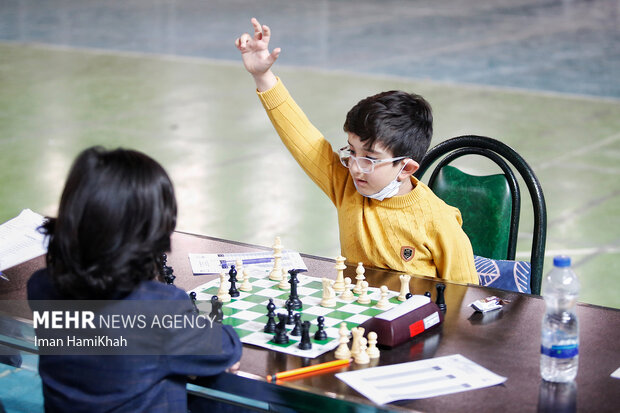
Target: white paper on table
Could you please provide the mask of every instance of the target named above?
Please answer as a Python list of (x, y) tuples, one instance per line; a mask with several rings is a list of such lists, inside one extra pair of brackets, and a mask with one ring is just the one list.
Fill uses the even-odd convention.
[(0, 225), (0, 271), (14, 266), (46, 253), (47, 251), (47, 238), (37, 230), (43, 223), (45, 219), (43, 216), (34, 212), (29, 209), (24, 209), (18, 216)]
[(399, 364), (370, 368), (354, 371), (339, 373), (336, 376), (375, 403), (384, 404), (399, 400), (412, 399), (421, 399), (487, 387), (503, 383), (507, 378), (498, 375), (473, 362), (459, 354)]
[[(193, 273), (196, 275), (207, 274), (218, 274), (224, 270), (235, 264), (238, 259), (242, 260), (244, 266), (264, 267), (265, 270), (272, 270), (274, 261), (273, 252), (269, 251), (263, 251), (259, 252), (239, 253), (203, 254), (190, 253), (189, 258)], [(306, 266), (298, 252), (287, 250), (283, 250), (282, 255), (281, 267), (285, 269), (296, 269), (307, 270)]]
[(620, 368), (619, 368), (615, 370), (611, 375), (611, 377), (620, 379)]

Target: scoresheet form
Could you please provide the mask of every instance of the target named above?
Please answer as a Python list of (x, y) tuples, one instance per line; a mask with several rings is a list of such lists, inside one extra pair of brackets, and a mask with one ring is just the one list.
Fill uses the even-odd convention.
[(507, 378), (498, 375), (473, 362), (459, 354), (454, 355), (398, 364), (365, 369), (335, 374), (338, 378), (377, 404), (384, 404), (399, 400), (412, 399), (419, 399), (432, 397), (491, 386), (503, 383)]
[[(241, 260), (244, 266), (251, 266), (256, 270), (272, 270), (274, 263), (273, 251), (261, 251), (259, 252), (237, 253), (203, 254), (189, 253), (189, 259), (194, 275), (213, 274), (219, 274), (221, 271), (230, 269), (230, 265), (235, 265), (237, 260)], [(281, 264), (282, 268), (291, 269), (307, 270), (307, 268), (298, 252), (287, 250), (283, 250)]]

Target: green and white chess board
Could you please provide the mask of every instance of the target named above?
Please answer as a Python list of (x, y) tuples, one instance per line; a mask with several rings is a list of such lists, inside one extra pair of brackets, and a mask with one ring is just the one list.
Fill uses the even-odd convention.
[[(251, 292), (240, 291), (240, 296), (223, 305), (224, 323), (233, 327), (243, 343), (254, 345), (276, 351), (303, 357), (314, 358), (337, 347), (339, 338), (338, 330), (341, 322), (345, 322), (349, 330), (369, 319), (400, 304), (397, 298), (398, 292), (388, 291), (389, 306), (383, 309), (375, 308), (376, 303), (381, 297), (379, 288), (370, 287), (367, 292), (371, 300), (370, 304), (360, 304), (353, 300), (341, 300), (340, 293), (336, 293), (336, 306), (331, 308), (320, 306), (323, 293), (321, 279), (298, 273), (298, 294), (303, 304), (301, 320), (311, 322), (310, 332), (312, 345), (311, 350), (302, 350), (297, 347), (302, 337), (289, 335), (294, 325), (286, 325), (289, 336), (289, 344), (276, 344), (271, 341), (274, 335), (262, 332), (268, 320), (266, 307), (270, 298), (273, 298), (277, 313), (287, 313), (284, 305), (290, 294), (290, 290), (282, 290), (278, 287), (279, 281), (268, 280), (269, 271), (263, 267), (250, 265), (245, 267), (250, 274)], [(219, 279), (215, 279), (191, 290), (195, 292), (199, 309), (201, 300), (210, 302), (212, 296), (217, 294), (219, 287)], [(317, 316), (324, 316), (327, 340), (318, 341), (313, 338), (317, 328)]]

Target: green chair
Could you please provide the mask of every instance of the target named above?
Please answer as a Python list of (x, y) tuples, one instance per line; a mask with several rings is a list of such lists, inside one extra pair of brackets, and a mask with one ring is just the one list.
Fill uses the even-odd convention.
[[(534, 223), (533, 238), (530, 261), (531, 267), (530, 285), (532, 294), (540, 294), (546, 237), (546, 207), (543, 193), (540, 183), (531, 168), (519, 154), (507, 145), (495, 139), (481, 136), (467, 135), (449, 139), (430, 149), (422, 161), (415, 175), (419, 180), (433, 163), (443, 157), (433, 171), (428, 183), (432, 190), (448, 204), (460, 209), (463, 219), (463, 229), (470, 239), (475, 255), (498, 260), (514, 260), (516, 249), (519, 222), (521, 197), (518, 183), (513, 169), (517, 171), (527, 186), (532, 201), (534, 212)], [(503, 173), (492, 175), (480, 176), (470, 175), (448, 164), (465, 155), (476, 155), (486, 157), (498, 165)]]

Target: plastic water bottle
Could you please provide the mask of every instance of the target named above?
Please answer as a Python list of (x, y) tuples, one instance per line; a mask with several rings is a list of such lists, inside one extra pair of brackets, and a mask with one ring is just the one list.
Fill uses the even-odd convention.
[(542, 284), (542, 291), (546, 306), (546, 311), (542, 322), (540, 371), (543, 379), (552, 382), (571, 382), (576, 376), (578, 367), (579, 337), (578, 319), (576, 313), (576, 305), (580, 284), (578, 278), (571, 268), (571, 259), (566, 256), (556, 256), (554, 260), (554, 267), (544, 278)]

